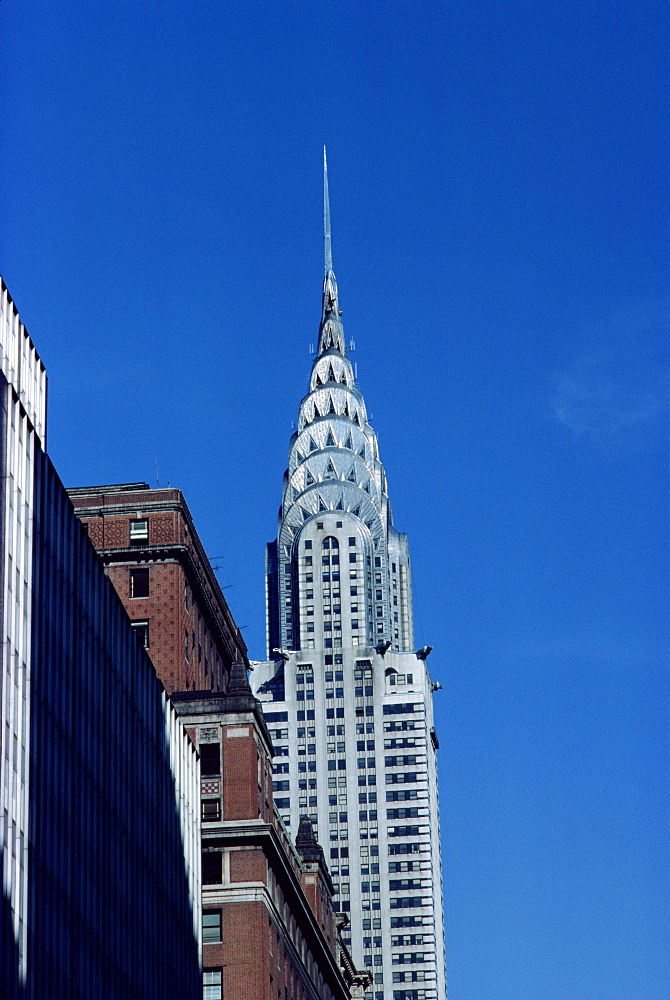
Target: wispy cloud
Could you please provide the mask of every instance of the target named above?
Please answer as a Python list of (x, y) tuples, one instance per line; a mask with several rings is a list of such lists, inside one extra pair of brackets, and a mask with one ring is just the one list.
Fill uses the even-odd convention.
[(668, 326), (668, 303), (648, 304), (634, 314), (617, 317), (598, 339), (607, 341), (607, 347), (581, 356), (566, 370), (556, 374), (551, 404), (554, 418), (577, 438), (582, 438), (610, 450), (635, 450), (656, 441), (661, 434), (665, 434), (670, 392), (668, 359), (670, 342)]

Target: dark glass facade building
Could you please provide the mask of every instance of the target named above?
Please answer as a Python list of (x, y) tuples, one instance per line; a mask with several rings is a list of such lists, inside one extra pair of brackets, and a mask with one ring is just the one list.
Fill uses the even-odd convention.
[(3, 283), (0, 334), (3, 361), (0, 388), (2, 646), (0, 812), (3, 888), (0, 921), (0, 996), (24, 1000), (112, 1000), (153, 996), (186, 1000), (202, 997), (200, 958), (199, 770), (195, 753), (72, 506), (44, 447), (44, 371)]

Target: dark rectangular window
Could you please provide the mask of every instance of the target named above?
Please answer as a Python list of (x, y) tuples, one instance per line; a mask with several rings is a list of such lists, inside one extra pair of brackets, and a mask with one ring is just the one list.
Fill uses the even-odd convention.
[(221, 943), (222, 917), (221, 910), (205, 910), (203, 913), (203, 943)]
[(220, 760), (220, 745), (217, 743), (200, 743), (199, 748), (201, 764), (201, 776), (207, 776), (218, 775), (221, 773)]
[(202, 820), (206, 822), (219, 821), (221, 818), (221, 808), (219, 799), (206, 799), (201, 801), (202, 813)]
[(206, 851), (202, 853), (202, 883), (207, 885), (212, 884), (221, 884), (222, 880), (222, 853), (219, 851)]
[(131, 623), (131, 626), (137, 638), (142, 644), (145, 649), (149, 648), (149, 625), (148, 621), (136, 621)]
[(136, 568), (130, 570), (130, 598), (149, 597), (149, 568)]

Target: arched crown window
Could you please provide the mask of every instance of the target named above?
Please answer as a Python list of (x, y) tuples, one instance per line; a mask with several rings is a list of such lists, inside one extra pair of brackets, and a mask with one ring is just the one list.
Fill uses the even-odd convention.
[(339, 543), (336, 537), (326, 537), (322, 543), (322, 549), (339, 549)]

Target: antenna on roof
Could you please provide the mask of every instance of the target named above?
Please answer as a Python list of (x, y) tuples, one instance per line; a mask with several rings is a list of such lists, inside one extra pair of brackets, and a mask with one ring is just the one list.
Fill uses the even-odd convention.
[(159, 488), (159, 480), (158, 461), (156, 457), (155, 461), (156, 483), (156, 488)]
[(324, 144), (323, 155), (324, 187), (324, 254), (325, 272), (327, 273), (332, 270), (332, 252), (329, 199), (328, 188), (328, 176), (327, 171), (326, 148)]

